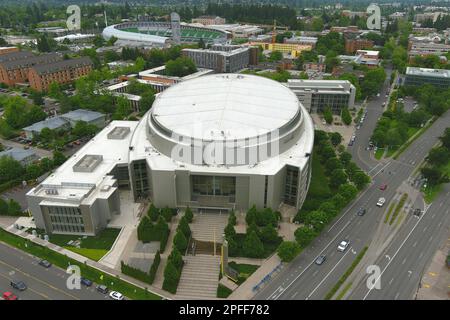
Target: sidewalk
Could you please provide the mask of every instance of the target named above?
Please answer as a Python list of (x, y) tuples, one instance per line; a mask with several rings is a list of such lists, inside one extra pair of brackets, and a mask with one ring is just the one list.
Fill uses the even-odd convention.
[(143, 289), (147, 289), (148, 291), (167, 299), (174, 299), (175, 297), (171, 294), (153, 286), (130, 277), (122, 274), (121, 272), (89, 259), (71, 251), (60, 247), (36, 237), (23, 231), (18, 230), (14, 228), (14, 226), (5, 227), (1, 226), (4, 230), (31, 241), (42, 246), (46, 247), (70, 258), (84, 264), (97, 269), (103, 272), (112, 276), (119, 276), (123, 280)]
[[(254, 286), (260, 283), (262, 279), (270, 273), (275, 268), (280, 264), (280, 260), (277, 254), (273, 254), (272, 256), (262, 262), (261, 266), (241, 285), (234, 291), (232, 293), (229, 297), (229, 299), (233, 300), (249, 300), (253, 298), (258, 291), (253, 291)], [(231, 261), (237, 261), (234, 259), (230, 258)], [(240, 257), (236, 259), (241, 259)], [(255, 264), (254, 262), (251, 264)]]

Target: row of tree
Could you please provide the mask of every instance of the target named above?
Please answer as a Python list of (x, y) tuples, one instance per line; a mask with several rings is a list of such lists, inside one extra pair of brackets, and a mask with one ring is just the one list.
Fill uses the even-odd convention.
[(431, 186), (435, 186), (441, 183), (445, 183), (450, 181), (449, 173), (445, 169), (450, 161), (450, 127), (445, 130), (444, 134), (440, 138), (442, 145), (438, 147), (431, 149), (426, 159), (427, 161), (427, 165), (420, 169), (423, 176), (427, 179), (427, 183)]

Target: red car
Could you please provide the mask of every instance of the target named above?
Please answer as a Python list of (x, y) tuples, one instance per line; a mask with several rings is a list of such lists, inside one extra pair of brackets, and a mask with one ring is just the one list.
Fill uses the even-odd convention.
[(4, 300), (18, 300), (17, 296), (10, 292), (4, 292), (2, 296)]
[(383, 191), (386, 190), (387, 186), (386, 184), (383, 184), (378, 188)]

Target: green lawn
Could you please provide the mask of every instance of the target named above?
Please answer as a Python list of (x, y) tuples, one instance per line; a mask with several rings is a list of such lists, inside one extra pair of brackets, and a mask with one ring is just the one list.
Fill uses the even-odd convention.
[(80, 248), (91, 249), (97, 249), (110, 250), (119, 233), (120, 233), (120, 229), (114, 228), (108, 228), (103, 230), (96, 236), (89, 236), (85, 238), (77, 235), (60, 235), (56, 234), (50, 236), (50, 242), (51, 242), (62, 247), (67, 247), (69, 241), (81, 240)]
[(229, 265), (232, 269), (236, 270), (239, 273), (238, 280), (237, 284), (240, 285), (247, 280), (247, 278), (251, 276), (259, 267), (258, 265), (244, 264), (238, 264), (235, 262), (230, 262)]
[(97, 283), (107, 285), (112, 290), (119, 291), (127, 297), (131, 299), (144, 300), (160, 300), (161, 297), (148, 291), (138, 287), (117, 277), (106, 274), (102, 271), (79, 262), (57, 252), (10, 233), (0, 228), (0, 241), (33, 255), (41, 259), (45, 259), (57, 266), (65, 270), (69, 264), (79, 266), (83, 276)]
[(317, 197), (322, 198), (326, 195), (332, 193), (328, 185), (328, 179), (325, 173), (324, 169), (319, 160), (319, 157), (314, 149), (312, 161), (312, 171), (310, 185), (308, 190), (308, 194), (307, 198), (313, 198)]
[(217, 293), (217, 297), (220, 298), (227, 298), (232, 292), (232, 290), (225, 286), (221, 284), (218, 284)]
[(375, 153), (375, 158), (378, 160), (380, 160), (383, 156), (385, 152), (385, 149), (383, 148), (378, 148), (376, 152)]
[(64, 248), (68, 250), (72, 251), (88, 258), (95, 261), (99, 261), (108, 251), (109, 250), (100, 249), (96, 249), (78, 248), (70, 246), (65, 246)]
[(442, 189), (442, 184), (438, 184), (440, 185), (433, 186), (429, 186), (426, 188), (422, 188), (421, 192), (422, 191), (424, 195), (424, 199), (427, 204), (429, 204), (433, 202), (436, 197), (440, 192)]

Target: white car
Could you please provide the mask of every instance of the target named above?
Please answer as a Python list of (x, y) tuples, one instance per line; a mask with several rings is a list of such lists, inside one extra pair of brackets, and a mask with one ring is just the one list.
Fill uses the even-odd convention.
[(343, 240), (343, 242), (342, 240), (338, 246), (337, 250), (341, 252), (344, 252), (347, 248), (349, 244), (349, 241), (347, 240)]
[(124, 296), (120, 293), (116, 291), (111, 291), (109, 295), (111, 299), (116, 300), (124, 300)]
[(379, 199), (376, 205), (379, 207), (382, 207), (386, 201), (387, 200), (383, 197), (379, 198)]

